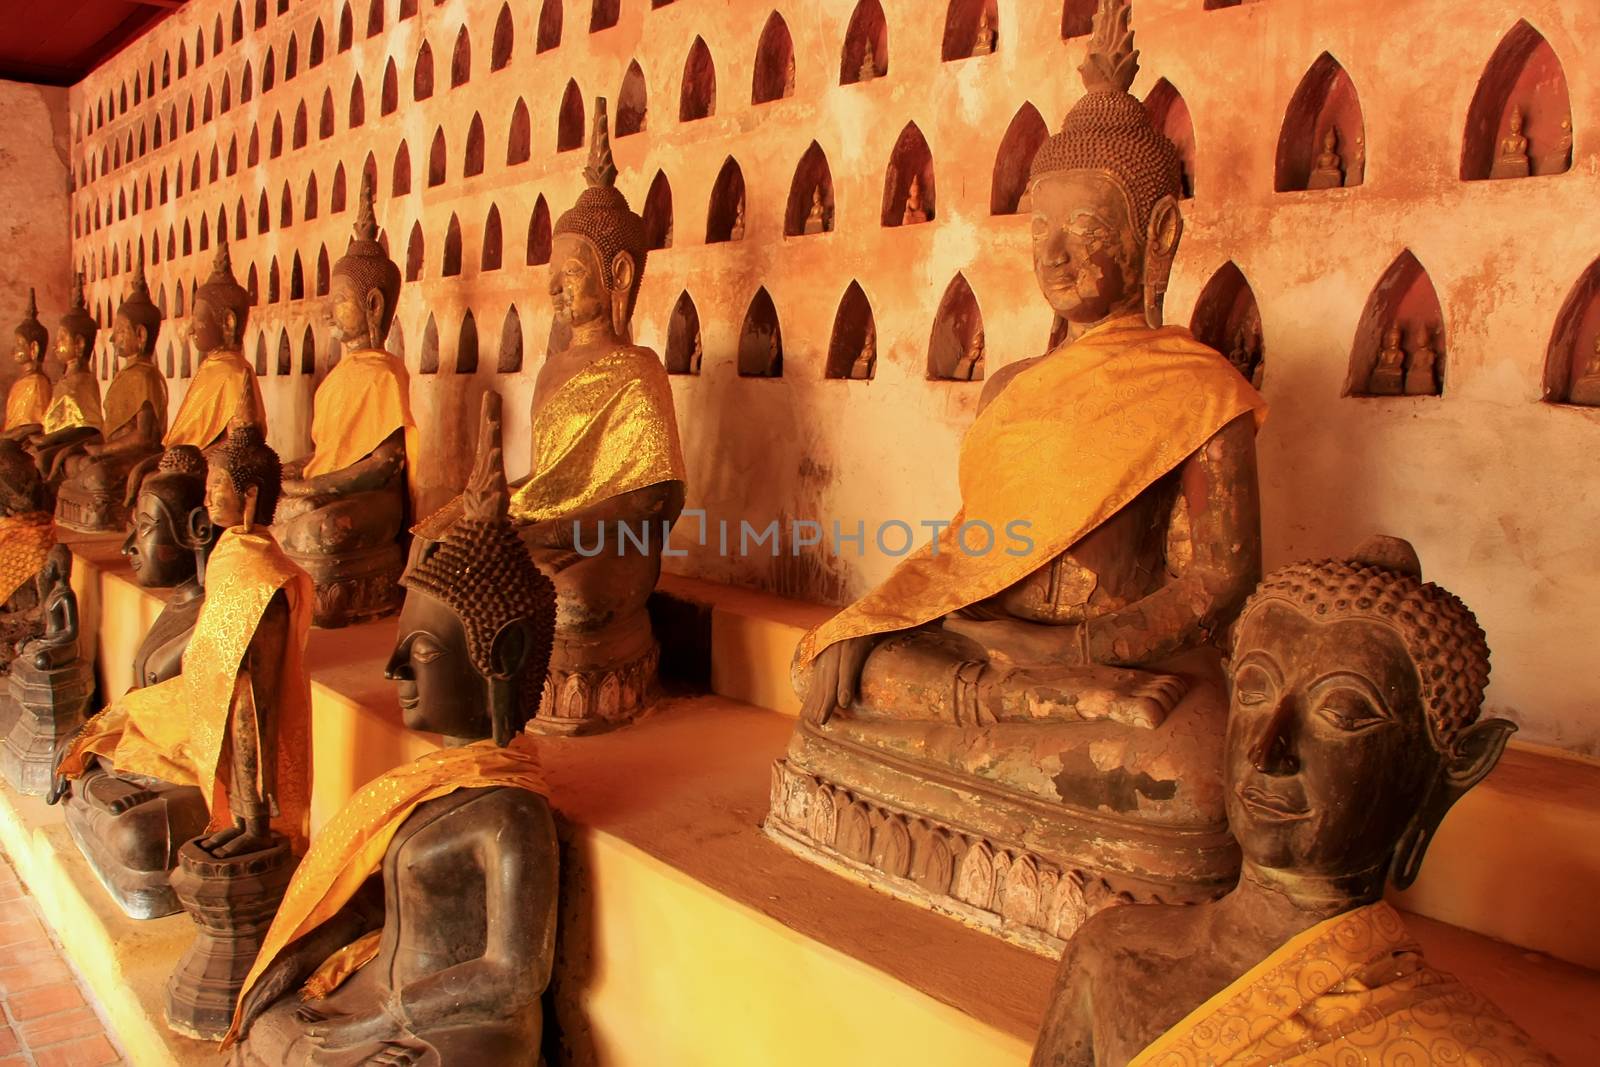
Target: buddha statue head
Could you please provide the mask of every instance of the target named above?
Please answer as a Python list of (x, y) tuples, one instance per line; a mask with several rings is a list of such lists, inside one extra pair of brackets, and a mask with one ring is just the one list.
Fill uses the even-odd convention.
[(567, 324), (579, 337), (589, 330), (608, 327), (617, 340), (631, 341), (631, 317), (644, 272), (647, 246), (643, 219), (631, 210), (625, 197), (615, 186), (617, 171), (610, 151), (606, 99), (597, 97), (589, 161), (584, 173), (588, 185), (571, 208), (553, 225), (549, 288), (557, 322)]
[(1268, 575), (1249, 599), (1235, 626), (1229, 668), (1233, 688), (1225, 755), (1226, 802), (1230, 826), (1248, 866), (1303, 885), (1331, 884), (1356, 897), (1377, 899), (1387, 877), (1402, 889), (1416, 878), (1426, 846), (1451, 805), (1492, 770), (1515, 726), (1507, 720), (1478, 718), (1490, 668), (1485, 637), (1469, 608), (1445, 589), (1423, 582), (1417, 556), (1403, 540), (1379, 536), (1366, 543), (1352, 559), (1296, 563)]
[(1034, 269), (1039, 286), (1055, 313), (1072, 326), (1087, 327), (1116, 315), (1142, 310), (1151, 326), (1161, 325), (1164, 294), (1181, 234), (1182, 167), (1178, 150), (1153, 124), (1148, 110), (1127, 91), (1139, 68), (1130, 25), (1131, 0), (1100, 0), (1086, 57), (1079, 69), (1086, 91), (1068, 113), (1060, 131), (1046, 140), (1032, 160), (1027, 191), (1033, 209), (1032, 236)]
[(248, 401), (229, 425), (226, 440), (210, 454), (205, 487), (205, 506), (212, 524), (221, 529), (237, 527), (270, 526), (274, 519), (281, 488), (281, 464), (278, 454), (266, 443), (264, 431)]
[(507, 515), (509, 494), (502, 464), (499, 394), (485, 393), (476, 464), (463, 499), (462, 512), (437, 541), (416, 538), (401, 584), (408, 590), (399, 619), (399, 638), (386, 669), (386, 677), (398, 683), (400, 705), (407, 726), (463, 741), (492, 737), (498, 745), (506, 746), (538, 710), (552, 646), (555, 620), (555, 591), (552, 582), (538, 569)]
[(350, 351), (380, 350), (394, 316), (402, 280), (401, 272), (378, 240), (379, 232), (374, 209), (374, 191), (370, 175), (364, 174), (353, 237), (345, 253), (334, 265), (331, 272), (329, 316), (335, 338)]
[(0, 438), (0, 518), (40, 511), (43, 488), (40, 473), (34, 461), (16, 440)]
[(248, 292), (234, 279), (226, 235), (219, 232), (217, 250), (211, 277), (199, 287), (195, 295), (189, 323), (190, 335), (202, 356), (220, 350), (238, 351), (248, 317), (250, 298)]
[(35, 291), (30, 286), (28, 307), (25, 317), (16, 326), (14, 332), (15, 341), (14, 358), (20, 366), (36, 369), (48, 348), (48, 333), (38, 319), (38, 315)]
[(71, 307), (61, 318), (56, 340), (56, 353), (69, 370), (82, 370), (93, 353), (93, 348), (99, 329), (98, 323), (87, 311), (83, 289), (83, 276), (80, 272), (75, 279)]
[(126, 362), (153, 357), (163, 316), (161, 310), (152, 302), (144, 273), (143, 264), (141, 260), (135, 264), (134, 274), (127, 294), (117, 309), (112, 329), (112, 344), (117, 359)]
[(122, 547), (139, 585), (150, 588), (170, 588), (195, 576), (198, 552), (213, 540), (213, 529), (206, 508), (206, 462), (199, 449), (191, 445), (176, 445), (163, 452), (156, 472), (142, 479), (131, 519), (132, 527)]

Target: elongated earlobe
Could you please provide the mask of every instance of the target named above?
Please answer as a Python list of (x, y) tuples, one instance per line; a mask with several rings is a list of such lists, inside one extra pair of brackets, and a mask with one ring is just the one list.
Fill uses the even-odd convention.
[(1152, 328), (1163, 326), (1164, 312), (1164, 297), (1183, 230), (1183, 222), (1177, 199), (1169, 194), (1161, 198), (1152, 209), (1147, 226), (1143, 282), (1145, 318)]

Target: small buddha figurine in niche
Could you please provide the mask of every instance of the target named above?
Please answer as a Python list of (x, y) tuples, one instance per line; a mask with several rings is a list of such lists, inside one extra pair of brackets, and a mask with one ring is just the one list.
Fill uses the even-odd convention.
[(1497, 155), (1491, 167), (1490, 179), (1527, 177), (1530, 173), (1530, 163), (1528, 154), (1529, 140), (1523, 135), (1524, 115), (1521, 106), (1512, 107), (1508, 120), (1509, 132), (1499, 143)]
[(1356, 137), (1355, 144), (1351, 159), (1345, 175), (1345, 186), (1352, 187), (1363, 184), (1366, 159), (1364, 132)]
[(786, 61), (785, 68), (785, 77), (782, 95), (785, 99), (794, 95), (796, 87), (796, 64), (792, 50)]
[(745, 235), (745, 207), (744, 198), (742, 194), (735, 203), (735, 216), (730, 228), (729, 241), (741, 241)]
[(62, 458), (75, 447), (101, 438), (103, 419), (99, 383), (90, 367), (99, 326), (85, 307), (82, 274), (75, 279), (72, 307), (62, 317), (56, 333), (56, 352), (65, 367), (63, 375), (54, 385), (51, 402), (43, 419), (41, 432), (30, 437), (29, 447), (48, 483), (56, 480)]
[(700, 332), (696, 330), (693, 339), (689, 362), (688, 374), (699, 374), (703, 361), (703, 346)]
[(952, 379), (962, 381), (982, 380), (983, 375), (983, 364), (986, 351), (986, 333), (980, 326), (971, 333), (965, 350), (957, 362), (952, 373)]
[(14, 439), (26, 439), (40, 431), (52, 397), (52, 385), (43, 370), (43, 362), (48, 346), (48, 333), (38, 319), (35, 292), (30, 286), (27, 314), (14, 330), (15, 343), (13, 357), (24, 373), (10, 387), (6, 402), (5, 435)]
[(873, 42), (869, 39), (864, 44), (863, 56), (859, 66), (857, 80), (861, 82), (866, 82), (875, 79), (881, 75), (874, 52)]
[(901, 221), (902, 226), (926, 222), (929, 216), (924, 208), (922, 201), (920, 178), (918, 175), (913, 175), (909, 184)]
[(1406, 396), (1437, 395), (1439, 391), (1437, 368), (1439, 336), (1439, 328), (1423, 326), (1418, 329), (1418, 345), (1408, 354), (1403, 389)]
[(860, 352), (852, 363), (848, 377), (857, 380), (869, 380), (874, 376), (877, 353), (875, 323), (868, 321)]
[(980, 17), (975, 33), (972, 55), (979, 56), (992, 54), (995, 49), (997, 35), (992, 23), (988, 8), (984, 6), (980, 12)]
[[(597, 99), (586, 188), (554, 225), (549, 287), (557, 326), (570, 330), (571, 343), (545, 360), (535, 383), (531, 421), (531, 473), (514, 486), (509, 511), (538, 563), (553, 579), (557, 592), (556, 638), (545, 701), (529, 729), (550, 733), (576, 733), (613, 727), (640, 715), (655, 700), (658, 647), (644, 606), (659, 577), (666, 530), (684, 506), (685, 470), (667, 371), (655, 352), (632, 343), (632, 317), (647, 258), (644, 222), (615, 187), (616, 172), (609, 145), (606, 103)], [(431, 539), (460, 513), (459, 501), (418, 526), (417, 535)], [(593, 555), (577, 552), (575, 545), (596, 546), (603, 536), (604, 548)]]
[(1402, 347), (1402, 329), (1398, 322), (1391, 324), (1385, 332), (1383, 343), (1367, 382), (1365, 392), (1371, 396), (1400, 395), (1404, 392), (1406, 353)]
[(1493, 1005), (1454, 978), (1430, 967), (1383, 894), (1388, 881), (1405, 888), (1418, 874), (1426, 847), (1451, 806), (1494, 768), (1514, 727), (1508, 720), (1478, 717), (1489, 670), (1487, 645), (1473, 615), (1457, 597), (1422, 580), (1415, 554), (1403, 540), (1375, 537), (1353, 559), (1291, 564), (1268, 577), (1251, 597), (1234, 630), (1224, 771), (1228, 823), (1243, 852), (1243, 872), (1234, 890), (1215, 902), (1118, 908), (1091, 916), (1069, 943), (1031, 1064), (1042, 1067), (1269, 1062), (1287, 1067), (1351, 1063), (1495, 1063), (1525, 1067), (1553, 1067), (1554, 1062)]
[[(1212, 638), (1226, 626), (1260, 576), (1260, 542), (1254, 435), (1262, 400), (1219, 353), (1162, 321), (1163, 295), (1182, 229), (1180, 155), (1128, 88), (1137, 71), (1127, 0), (1103, 0), (1081, 71), (1087, 90), (1031, 164), (1033, 263), (1038, 286), (1065, 329), (1064, 342), (1044, 356), (1012, 362), (987, 379), (960, 456), (961, 518), (903, 561), (881, 585), (802, 638), (793, 665), (803, 711), (785, 758), (775, 767), (767, 833), (794, 851), (1041, 951), (1055, 952), (1089, 910), (1122, 901), (1207, 899), (1233, 881), (1238, 857), (1226, 833), (1218, 768), (1226, 710)], [(1007, 523), (1026, 515), (1026, 540), (1006, 543)]]
[[(88, 757), (82, 777), (71, 784), (59, 778), (50, 802), (63, 802), (67, 826), (96, 877), (126, 914), (134, 918), (157, 918), (182, 910), (169, 882), (181, 845), (205, 831), (209, 816), (206, 797), (198, 787), (116, 769), (108, 758)], [(205, 509), (206, 462), (197, 448), (182, 444), (166, 451), (155, 473), (145, 477), (139, 489), (123, 554), (129, 558), (136, 582), (147, 588), (171, 588), (164, 608), (142, 640), (133, 660), (133, 688), (155, 686), (177, 676), (205, 599), (204, 569), (217, 535)]]
[(1591, 406), (1600, 406), (1600, 333), (1594, 339), (1592, 354), (1588, 358), (1581, 373), (1573, 384), (1568, 397), (1568, 403)]
[(832, 230), (824, 202), (822, 185), (813, 188), (811, 203), (803, 228), (803, 234), (808, 235), (820, 233)]
[(398, 578), (406, 562), (400, 539), (405, 532), (410, 505), (408, 483), (416, 471), (416, 430), (409, 403), (409, 375), (402, 359), (384, 350), (401, 286), (401, 273), (379, 243), (371, 181), (364, 176), (353, 240), (331, 271), (329, 316), (345, 354), (315, 392), (311, 433), (314, 451), (310, 457), (288, 465), (274, 531), (285, 552), (311, 575), (316, 587), (315, 625), (337, 627), (385, 614), (399, 607)]
[(1568, 113), (1559, 124), (1560, 133), (1548, 153), (1540, 153), (1533, 158), (1532, 172), (1537, 175), (1565, 173), (1570, 167), (1573, 143), (1572, 118)]
[[(197, 289), (188, 322), (188, 336), (200, 354), (200, 361), (178, 411), (172, 419), (162, 444), (166, 447), (189, 443), (205, 452), (220, 444), (227, 434), (230, 422), (242, 408), (250, 409), (264, 437), (266, 430), (265, 409), (255, 371), (242, 353), (242, 341), (251, 303), (249, 293), (234, 279), (226, 234), (219, 233), (212, 275)], [(146, 464), (153, 466), (157, 458), (150, 458)]]
[(558, 891), (558, 843), (531, 739), (522, 730), (539, 704), (556, 611), (552, 584), (535, 565), (506, 514), (507, 494), (499, 448), (499, 397), (487, 393), (477, 466), (458, 517), (436, 542), (417, 542), (403, 582), (407, 590), (396, 646), (385, 674), (397, 683), (406, 726), (445, 735), (448, 747), (386, 773), (357, 793), (319, 834), (298, 871), (244, 986), (229, 1036), (235, 1066), (463, 1063), (532, 1067), (541, 1062), (541, 999), (553, 972)]
[(1336, 127), (1330, 125), (1325, 131), (1321, 140), (1322, 148), (1316, 159), (1315, 164), (1308, 181), (1307, 188), (1312, 190), (1342, 187), (1344, 183), (1344, 172), (1343, 161), (1337, 150), (1339, 145), (1339, 135)]
[(1261, 358), (1261, 328), (1259, 318), (1251, 314), (1240, 324), (1235, 334), (1234, 344), (1228, 355), (1229, 361), (1254, 388), (1260, 390), (1262, 377)]
[(128, 485), (130, 472), (151, 458), (160, 456), (167, 420), (167, 390), (165, 381), (153, 358), (162, 320), (161, 310), (151, 301), (141, 262), (137, 264), (127, 295), (116, 311), (111, 335), (114, 355), (123, 364), (109, 385), (104, 398), (104, 439), (62, 449), (58, 463), (64, 477), (57, 495), (57, 519), (62, 525), (86, 532), (119, 531), (124, 525), (138, 485)]
[(778, 330), (774, 328), (767, 334), (766, 355), (759, 377), (777, 378), (782, 377), (783, 357), (781, 341), (781, 335)]

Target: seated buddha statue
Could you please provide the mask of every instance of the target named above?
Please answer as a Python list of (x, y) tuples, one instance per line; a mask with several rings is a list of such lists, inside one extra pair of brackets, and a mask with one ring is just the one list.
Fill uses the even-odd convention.
[(1056, 952), (1088, 909), (1126, 900), (1204, 900), (1232, 883), (1238, 856), (1226, 832), (1219, 777), (1225, 703), (1212, 636), (1222, 631), (1259, 577), (1260, 544), (1254, 435), (1263, 400), (1221, 355), (1180, 327), (1162, 326), (1162, 296), (1181, 232), (1179, 155), (1127, 89), (1137, 69), (1124, 0), (1105, 0), (1082, 68), (1087, 91), (1031, 163), (1033, 269), (1046, 301), (1065, 324), (1065, 340), (1045, 355), (1010, 363), (988, 378), (960, 454), (961, 513), (871, 592), (802, 637), (793, 665), (804, 708), (786, 757), (775, 769), (768, 834), (795, 851), (1045, 952)]
[(17, 643), (40, 633), (39, 603), (36, 580), (56, 542), (56, 531), (48, 511), (42, 505), (44, 490), (37, 466), (17, 441), (0, 436), (0, 675), (8, 669)]
[(62, 318), (56, 334), (56, 352), (66, 369), (55, 385), (40, 431), (29, 438), (28, 445), (47, 483), (58, 482), (62, 458), (72, 450), (102, 436), (103, 420), (99, 383), (90, 365), (99, 326), (85, 308), (82, 275), (75, 282), (72, 306)]
[(1343, 161), (1338, 151), (1339, 137), (1337, 128), (1331, 125), (1324, 132), (1321, 143), (1321, 151), (1317, 156), (1306, 188), (1312, 190), (1343, 187), (1345, 178)]
[[(549, 287), (557, 328), (571, 328), (567, 348), (549, 353), (536, 378), (531, 419), (531, 474), (514, 485), (509, 511), (541, 568), (554, 579), (558, 597), (556, 636), (548, 680), (549, 693), (530, 729), (568, 734), (614, 726), (641, 714), (655, 697), (658, 650), (645, 605), (660, 575), (665, 528), (679, 516), (684, 500), (685, 470), (667, 373), (655, 351), (631, 343), (631, 320), (646, 261), (645, 226), (618, 189), (607, 135), (605, 100), (598, 100), (586, 189), (554, 225)], [(432, 537), (460, 512), (457, 502), (417, 528), (419, 536)]]
[(1244, 856), (1237, 886), (1214, 903), (1117, 908), (1091, 916), (1068, 944), (1032, 1062), (1035, 1067), (1112, 1067), (1167, 1064), (1489, 1064), (1550, 1067), (1555, 1063), (1490, 1002), (1456, 979), (1430, 966), (1383, 895), (1387, 882), (1404, 889), (1417, 875), (1428, 843), (1451, 806), (1493, 769), (1515, 727), (1507, 719), (1479, 718), (1489, 667), (1486, 640), (1470, 610), (1450, 592), (1422, 580), (1416, 556), (1402, 540), (1375, 537), (1351, 559), (1292, 564), (1268, 576), (1250, 598), (1235, 628), (1229, 665), (1231, 697), (1224, 768), (1228, 822)]
[(1594, 339), (1591, 353), (1584, 362), (1569, 392), (1568, 403), (1592, 406), (1600, 406), (1600, 333)]
[(928, 221), (929, 217), (922, 200), (920, 176), (914, 174), (911, 179), (902, 213), (901, 225), (912, 225)]
[[(51, 802), (63, 802), (67, 826), (94, 873), (123, 911), (134, 918), (153, 918), (176, 913), (181, 908), (169, 882), (180, 845), (203, 832), (210, 816), (201, 789), (115, 769), (108, 760), (91, 756), (80, 779), (72, 784), (58, 778)], [(203, 572), (215, 538), (205, 507), (206, 464), (194, 446), (176, 446), (165, 453), (156, 472), (142, 480), (132, 515), (132, 528), (123, 547), (137, 582), (147, 588), (171, 588), (166, 605), (142, 640), (133, 661), (133, 688), (154, 686), (178, 675), (205, 597)]]
[(1409, 353), (1404, 381), (1404, 394), (1409, 395), (1436, 395), (1440, 392), (1437, 369), (1439, 337), (1439, 329), (1422, 326), (1419, 331), (1420, 337), (1417, 347)]
[(335, 337), (347, 351), (316, 391), (311, 429), (314, 451), (307, 459), (288, 464), (274, 532), (287, 553), (312, 576), (316, 588), (315, 625), (333, 628), (385, 614), (399, 606), (397, 581), (406, 560), (398, 538), (406, 531), (409, 508), (408, 475), (414, 470), (415, 430), (409, 403), (409, 379), (403, 360), (383, 349), (400, 291), (401, 273), (379, 242), (370, 180), (364, 179), (353, 239), (331, 273), (330, 315)]
[(11, 386), (7, 396), (3, 435), (14, 440), (25, 440), (42, 430), (44, 419), (52, 399), (52, 385), (43, 370), (43, 362), (48, 346), (48, 333), (38, 319), (35, 292), (30, 286), (28, 308), (25, 318), (14, 328), (15, 343), (13, 357), (23, 372)]
[(435, 542), (414, 541), (396, 647), (385, 674), (396, 682), (406, 726), (445, 735), (447, 747), (384, 774), (357, 793), (316, 836), (287, 893), (244, 986), (224, 1048), (236, 1040), (232, 1062), (237, 1066), (490, 1063), (500, 1067), (533, 1067), (541, 1062), (541, 998), (551, 978), (557, 917), (558, 845), (532, 742), (522, 729), (539, 704), (554, 625), (555, 590), (533, 561), (506, 513), (508, 494), (499, 451), (499, 397), (487, 393), (477, 465), (459, 515)]
[(57, 463), (62, 480), (57, 495), (57, 521), (70, 528), (87, 532), (119, 531), (124, 527), (138, 487), (127, 483), (131, 472), (151, 458), (160, 456), (167, 423), (167, 386), (153, 359), (163, 314), (151, 300), (142, 263), (138, 263), (128, 293), (116, 311), (111, 334), (114, 353), (122, 365), (106, 389), (103, 407), (104, 438), (62, 448)]
[(1508, 118), (1508, 133), (1499, 143), (1496, 156), (1492, 164), (1489, 177), (1493, 179), (1526, 177), (1530, 175), (1529, 141), (1523, 134), (1524, 116), (1521, 106), (1513, 106)]
[(1402, 328), (1398, 322), (1393, 322), (1385, 331), (1383, 343), (1367, 381), (1366, 393), (1373, 396), (1400, 395), (1404, 392), (1406, 353), (1402, 346)]

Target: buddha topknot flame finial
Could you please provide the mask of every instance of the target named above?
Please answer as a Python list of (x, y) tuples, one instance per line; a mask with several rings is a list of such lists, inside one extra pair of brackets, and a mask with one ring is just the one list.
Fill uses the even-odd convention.
[(1100, 0), (1085, 58), (1078, 68), (1087, 92), (1114, 91), (1127, 93), (1139, 69), (1138, 52), (1134, 47), (1134, 35), (1131, 25), (1131, 0)]
[(607, 102), (604, 97), (597, 97), (595, 103), (593, 132), (591, 138), (589, 162), (583, 173), (590, 187), (614, 187), (617, 173), (610, 146)]
[(35, 288), (30, 285), (28, 306), (26, 315), (27, 319), (37, 320), (38, 314)]
[(225, 230), (219, 230), (217, 246), (213, 267), (213, 277), (221, 276), (232, 280), (232, 269), (230, 252)]
[(80, 271), (75, 273), (75, 278), (72, 297), (72, 310), (78, 311), (87, 309), (84, 290), (84, 273)]
[(484, 394), (481, 406), (480, 429), (476, 452), (476, 462), (463, 497), (463, 514), (466, 519), (486, 523), (505, 522), (509, 501), (509, 493), (503, 462), (502, 431), (502, 397), (491, 389)]
[(354, 225), (354, 232), (356, 240), (376, 242), (378, 235), (378, 226), (375, 215), (375, 193), (371, 172), (363, 172), (357, 213)]

